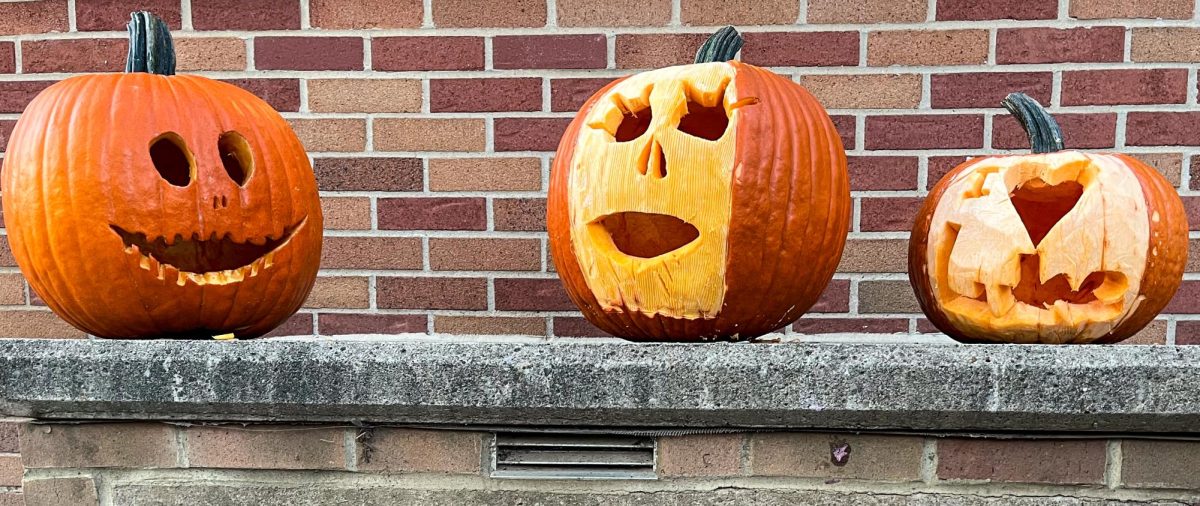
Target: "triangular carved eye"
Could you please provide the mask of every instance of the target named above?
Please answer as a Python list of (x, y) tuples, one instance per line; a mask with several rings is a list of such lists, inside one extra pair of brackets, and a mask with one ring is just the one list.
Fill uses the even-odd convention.
[(687, 104), (688, 113), (679, 122), (679, 130), (689, 135), (709, 140), (717, 140), (723, 135), (729, 124), (728, 114), (724, 107), (724, 88), (716, 100), (714, 105), (710, 106), (705, 105), (696, 100), (689, 94)]
[(614, 139), (618, 142), (627, 142), (636, 139), (645, 133), (648, 129), (653, 117), (651, 108), (648, 106), (639, 110), (627, 110), (623, 112), (623, 117), (614, 135)]
[(1053, 186), (1046, 184), (1042, 179), (1033, 179), (1022, 184), (1010, 194), (1010, 201), (1018, 213), (1033, 244), (1037, 246), (1055, 225), (1074, 208), (1082, 195), (1084, 187), (1076, 181), (1065, 181)]
[(194, 160), (183, 139), (180, 135), (174, 132), (166, 132), (152, 140), (149, 147), (149, 152), (153, 165), (163, 179), (173, 186), (184, 187), (188, 186), (195, 176)]
[(239, 133), (235, 131), (227, 131), (221, 135), (218, 145), (221, 160), (225, 170), (231, 179), (237, 184), (244, 187), (246, 183), (253, 174), (253, 158), (248, 141)]

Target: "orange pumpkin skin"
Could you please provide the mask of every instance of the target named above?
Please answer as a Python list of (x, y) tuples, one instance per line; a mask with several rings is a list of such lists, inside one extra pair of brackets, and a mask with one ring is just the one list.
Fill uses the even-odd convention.
[[(6, 154), (2, 178), (4, 220), (14, 257), (34, 291), (64, 320), (93, 335), (112, 338), (234, 335), (245, 339), (265, 334), (298, 310), (312, 288), (318, 268), (322, 238), (322, 218), (315, 180), (303, 147), (284, 119), (263, 100), (235, 86), (196, 76), (137, 73), (80, 75), (52, 85), (30, 103), (13, 130)], [(150, 144), (166, 132), (174, 132), (190, 152), (192, 176), (184, 187), (173, 185), (161, 177), (150, 154)], [(237, 132), (246, 140), (248, 176), (240, 186), (225, 169), (218, 141), (225, 132)], [(193, 255), (196, 265), (218, 266), (188, 274), (145, 253), (156, 247), (173, 260)], [(264, 253), (244, 266), (234, 265), (253, 254)], [(141, 233), (144, 248), (131, 248), (127, 242), (138, 240)], [(160, 236), (164, 243), (151, 245)]]
[[(845, 154), (838, 133), (823, 107), (802, 87), (767, 70), (735, 61), (706, 65), (733, 65), (733, 83), (739, 98), (757, 97), (757, 105), (737, 108), (737, 124), (723, 135), (735, 135), (734, 164), (730, 181), (731, 203), (724, 268), (724, 299), (715, 315), (680, 317), (631, 309), (626, 304), (602, 305), (589, 286), (572, 239), (570, 183), (573, 159), (595, 155), (579, 151), (581, 131), (587, 128), (586, 117), (610, 89), (625, 81), (620, 79), (595, 94), (585, 103), (563, 137), (552, 168), (548, 199), (547, 222), (551, 255), (568, 294), (589, 321), (608, 333), (631, 340), (660, 341), (740, 340), (772, 332), (797, 319), (816, 302), (836, 270), (846, 239), (851, 209)], [(673, 165), (678, 171), (687, 172), (690, 168)], [(687, 293), (672, 293), (672, 297), (688, 297)]]

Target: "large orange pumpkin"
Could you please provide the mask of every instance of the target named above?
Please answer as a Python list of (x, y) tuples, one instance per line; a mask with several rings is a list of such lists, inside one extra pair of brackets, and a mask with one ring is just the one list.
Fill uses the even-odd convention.
[(50, 86), (29, 104), (13, 130), (5, 157), (2, 182), (4, 219), (12, 252), (33, 290), (64, 320), (93, 335), (115, 338), (233, 335), (252, 338), (268, 332), (300, 308), (312, 286), (318, 269), (322, 235), (322, 218), (314, 177), (304, 149), (284, 119), (264, 101), (236, 86), (196, 76), (176, 75), (170, 37), (162, 21), (145, 13), (135, 13), (130, 24), (130, 58), (125, 72), (76, 76)]
[(1052, 343), (1109, 343), (1131, 337), (1167, 305), (1180, 283), (1187, 257), (1187, 223), (1182, 204), (1173, 187), (1154, 169), (1127, 155), (1063, 151), (1062, 134), (1052, 117), (1034, 100), (1022, 94), (1012, 94), (1003, 102), (1029, 133), (1034, 155), (984, 157), (968, 161), (950, 172), (934, 187), (916, 219), (910, 241), (909, 278), (923, 310), (936, 327), (960, 342)]
[(552, 169), (548, 202), (548, 226), (552, 256), (568, 294), (592, 323), (613, 335), (636, 340), (685, 341), (715, 339), (747, 339), (779, 329), (798, 318), (815, 303), (836, 269), (846, 238), (851, 207), (844, 150), (830, 117), (816, 100), (798, 84), (767, 70), (732, 60), (742, 41), (731, 27), (718, 32), (700, 51), (696, 64), (654, 70), (618, 80), (596, 93), (586, 102), (562, 138)]

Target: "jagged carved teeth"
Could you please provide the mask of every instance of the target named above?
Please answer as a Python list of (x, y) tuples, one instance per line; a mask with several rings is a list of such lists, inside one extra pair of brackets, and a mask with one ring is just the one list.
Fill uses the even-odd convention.
[(116, 225), (109, 226), (121, 238), (126, 253), (139, 255), (139, 267), (154, 274), (161, 280), (173, 280), (182, 287), (188, 280), (199, 285), (232, 283), (256, 276), (273, 265), (273, 259), (277, 250), (287, 243), (306, 222), (306, 217), (295, 224), (285, 228), (278, 234), (254, 237), (242, 242), (233, 240), (231, 233), (219, 234), (215, 232), (202, 239), (199, 233), (193, 233), (189, 239), (178, 233), (169, 239), (161, 236), (151, 239), (143, 233), (130, 232)]

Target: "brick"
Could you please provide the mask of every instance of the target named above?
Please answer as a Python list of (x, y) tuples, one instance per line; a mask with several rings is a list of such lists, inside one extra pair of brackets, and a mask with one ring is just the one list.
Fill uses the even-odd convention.
[(1177, 345), (1196, 345), (1200, 344), (1200, 321), (1194, 320), (1179, 320), (1176, 325), (1176, 337), (1175, 341)]
[(505, 28), (528, 27), (541, 27), (546, 25), (547, 17), (546, 0), (500, 0), (482, 3), (471, 0), (433, 0), (433, 23), (438, 28), (478, 28), (501, 27)]
[(282, 0), (264, 0), (252, 2), (245, 2), (237, 0), (193, 0), (191, 8), (193, 26), (195, 30), (294, 30), (300, 28), (300, 4), (294, 1)]
[(1106, 459), (1106, 442), (1102, 440), (1010, 440), (946, 438), (937, 441), (938, 464), (937, 469), (937, 478), (949, 480), (988, 480), (1002, 482), (1050, 483), (1057, 484), (1099, 484), (1103, 482)]
[(498, 69), (604, 69), (607, 64), (607, 44), (605, 34), (582, 34), (580, 35), (529, 35), (497, 36), (492, 38), (493, 68)]
[(494, 123), (494, 146), (496, 151), (556, 151), (559, 143), (572, 118), (495, 118)]
[[(21, 113), (29, 102), (40, 92), (53, 83), (53, 81), (9, 81), (5, 82), (0, 82), (0, 113)], [(0, 6), (6, 5), (1, 3)]]
[(599, 329), (582, 317), (553, 317), (553, 332), (555, 336), (564, 337), (611, 337), (611, 335), (604, 331)]
[(856, 134), (856, 117), (849, 115), (831, 115), (831, 119), (840, 136), (842, 142), (845, 149), (851, 149), (855, 146)]
[[(1172, 186), (1179, 187), (1181, 179), (1182, 159), (1182, 153), (1138, 153), (1131, 155), (1139, 160), (1153, 167), (1170, 182)], [(1200, 162), (1193, 160), (1193, 166), (1200, 166)], [(1200, 177), (1199, 173), (1192, 178)], [(1195, 183), (1192, 187), (1198, 187)]]
[(915, 190), (917, 182), (918, 162), (917, 157), (889, 156), (849, 156), (848, 161), (848, 170), (850, 177), (850, 185), (855, 191), (872, 190)]
[(528, 190), (535, 191), (541, 189), (541, 161), (536, 158), (493, 158), (463, 158), (433, 159), (429, 160), (429, 183), (431, 191), (517, 191)]
[(438, 316), (434, 320), (434, 330), (439, 333), (455, 335), (521, 335), (542, 336), (546, 334), (546, 322), (544, 318), (534, 317), (507, 317), (485, 316), (478, 317), (468, 316)]
[(127, 56), (128, 44), (125, 39), (107, 38), (109, 39), (70, 39), (21, 41), (22, 60), (22, 72), (30, 74), (43, 73), (112, 72), (122, 71)]
[(230, 37), (210, 37), (206, 38), (174, 38), (177, 62), (177, 70), (180, 72), (236, 70), (245, 70), (247, 66), (246, 48), (244, 40)]
[(1180, 488), (1195, 489), (1200, 488), (1200, 479), (1194, 471), (1200, 467), (1200, 445), (1192, 441), (1123, 440), (1121, 444), (1122, 455), (1121, 472), (1121, 484), (1127, 487), (1144, 488)]
[(617, 34), (615, 42), (615, 66), (620, 69), (649, 69), (694, 63), (695, 53), (707, 38), (709, 34), (697, 33), (688, 33), (684, 34)]
[(862, 479), (878, 481), (919, 481), (924, 438), (912, 437), (817, 433), (760, 433), (750, 435), (750, 475), (851, 479)]
[(418, 198), (391, 198), (379, 199), (377, 206), (379, 228), (385, 230), (485, 230), (487, 225), (486, 214), (486, 203), (483, 198), (447, 197), (422, 197)]
[(247, 426), (196, 426), (186, 429), (189, 467), (195, 468), (280, 469), (345, 469), (344, 429), (332, 427), (301, 426), (251, 425)]
[(0, 274), (0, 305), (23, 305), (25, 302), (25, 285), (24, 278), (18, 273), (12, 274)]
[(602, 2), (596, 2), (592, 0), (557, 0), (557, 25), (564, 27), (613, 27), (636, 26), (664, 26), (671, 20), (671, 2), (667, 0), (614, 0)]
[(833, 279), (826, 287), (818, 300), (809, 311), (812, 313), (836, 313), (849, 311), (849, 292), (850, 284), (849, 280), (841, 279)]
[(932, 66), (982, 64), (986, 62), (988, 53), (988, 34), (986, 30), (964, 30), (896, 30), (871, 32), (868, 36), (867, 64), (871, 66), (916, 65), (928, 65)]
[(1062, 29), (1052, 28), (1027, 28), (999, 29), (997, 33), (996, 46), (996, 63), (1001, 64), (1032, 63), (1095, 62), (1119, 62), (1123, 60), (1124, 46), (1124, 27), (1087, 27)]
[(480, 37), (456, 36), (451, 37), (439, 36), (435, 37), (423, 36), (400, 36), (396, 37), (377, 37), (372, 39), (372, 69), (382, 71), (480, 70), (484, 69), (484, 39)]
[(0, 266), (16, 267), (16, 262), (9, 245), (6, 240), (0, 243)]
[(798, 78), (798, 82), (814, 95), (823, 106), (829, 109), (907, 109), (916, 108), (920, 103), (922, 89), (921, 76), (914, 74), (834, 74), (832, 75), (805, 75)]
[(429, 238), (430, 269), (437, 271), (443, 270), (452, 271), (536, 271), (541, 269), (541, 254), (540, 239), (481, 238)]
[(24, 495), (20, 493), (0, 493), (0, 506), (26, 506)]
[(20, 456), (15, 454), (0, 454), (0, 487), (17, 487), (21, 486), (24, 470)]
[(309, 13), (311, 27), (327, 29), (370, 29), (393, 28), (417, 28), (422, 25), (423, 17), (422, 0), (360, 0), (353, 2), (334, 0), (310, 0)]
[(791, 25), (797, 22), (799, 14), (799, 2), (792, 0), (767, 0), (756, 2), (732, 2), (725, 0), (681, 0), (680, 17), (683, 24), (697, 26), (754, 25)]
[(181, 4), (179, 0), (87, 0), (75, 3), (75, 14), (77, 30), (81, 32), (94, 31), (125, 31), (127, 23), (131, 12), (142, 10), (150, 11), (165, 21), (171, 30), (181, 30)]
[(1167, 322), (1163, 320), (1154, 320), (1134, 335), (1118, 344), (1135, 345), (1161, 345), (1166, 344), (1167, 326)]
[(365, 277), (337, 277), (319, 276), (316, 280), (312, 291), (304, 304), (306, 308), (369, 308), (369, 280)]
[(158, 423), (87, 423), (83, 424), (59, 424), (47, 425), (23, 424), (20, 439), (23, 463), (26, 468), (168, 468), (176, 466), (178, 455), (175, 430), (172, 426)]
[(11, 42), (0, 42), (0, 73), (13, 73), (16, 71), (15, 52), (15, 43)]
[(733, 434), (705, 434), (659, 437), (658, 442), (658, 472), (661, 477), (677, 478), (682, 477), (725, 477), (742, 475), (742, 452), (746, 434), (735, 433)]
[(273, 78), (271, 79), (231, 79), (223, 81), (234, 85), (249, 91), (265, 101), (279, 112), (295, 112), (300, 110), (299, 79)]
[(471, 78), (469, 79), (432, 79), (429, 84), (430, 94), (430, 112), (483, 112), (536, 111), (541, 110), (542, 94), (542, 80), (538, 78)]
[(435, 277), (379, 277), (377, 281), (377, 305), (382, 308), (401, 309), (483, 310), (488, 308), (487, 293), (487, 280), (482, 278)]
[(322, 197), (321, 202), (324, 228), (328, 230), (363, 230), (370, 229), (372, 220), (370, 199), (363, 197)]
[(862, 231), (910, 231), (915, 220), (916, 214), (925, 199), (918, 197), (891, 197), (881, 198), (867, 197), (861, 199), (860, 220), (860, 227)]
[(319, 113), (326, 112), (361, 113), (420, 112), (423, 98), (421, 81), (416, 79), (316, 79), (308, 81), (308, 101), (310, 110)]
[(933, 156), (928, 158), (928, 172), (927, 179), (929, 188), (931, 188), (945, 176), (948, 172), (969, 159), (965, 156)]
[(309, 71), (332, 70), (363, 70), (363, 39), (359, 37), (289, 37), (267, 36), (254, 38), (254, 51), (255, 69), (260, 70), (288, 70)]
[[(1174, 313), (1181, 314), (1200, 314), (1200, 281), (1184, 280), (1181, 284), (1178, 290), (1168, 305), (1162, 312), (1168, 314)], [(1193, 205), (1188, 209), (1188, 215), (1190, 227), (1194, 230), (1197, 226), (1197, 213), (1192, 210), (1197, 206)], [(1177, 339), (1181, 333), (1177, 328)]]
[(1190, 195), (1188, 196), (1182, 196), (1181, 198), (1189, 226), (1189, 230), (1197, 230), (1200, 226), (1200, 197), (1195, 197)]
[[(1189, 240), (1188, 257), (1185, 267), (1185, 272), (1195, 272), (1200, 269), (1200, 240), (1194, 239)], [(2, 433), (0, 433), (0, 441), (2, 441)]]
[(1200, 144), (1200, 112), (1131, 112), (1127, 114), (1126, 129), (1126, 144), (1132, 146), (1195, 145)]
[(0, 453), (16, 453), (20, 452), (19, 445), (20, 424), (17, 422), (0, 422)]
[(498, 198), (493, 200), (493, 220), (496, 231), (545, 231), (546, 201), (542, 198), (522, 198), (504, 199)]
[(1188, 19), (1192, 18), (1194, 5), (1192, 0), (1131, 0), (1123, 2), (1114, 2), (1107, 0), (1071, 0), (1069, 4), (1069, 15), (1074, 18), (1085, 19), (1128, 18), (1139, 18)]
[(323, 191), (420, 191), (423, 186), (423, 167), (420, 159), (387, 157), (363, 158), (315, 158), (313, 166), (319, 188)]
[(918, 0), (808, 0), (806, 19), (808, 23), (885, 23), (922, 22), (926, 21), (928, 1)]
[(49, 311), (39, 310), (13, 310), (9, 311), (0, 311), (0, 337), (39, 338), (81, 338), (86, 337), (84, 333), (68, 324)]
[(358, 469), (368, 471), (445, 473), (450, 474), (482, 474), (483, 433), (452, 430), (430, 430), (379, 428), (369, 431), (364, 437), (360, 437), (357, 451)]
[(585, 101), (613, 80), (608, 78), (563, 78), (550, 80), (551, 94), (551, 111), (557, 112), (576, 111), (581, 108)]
[[(858, 32), (842, 31), (802, 32), (797, 33), (779, 32), (756, 32), (746, 34), (741, 58), (747, 63), (762, 66), (790, 66), (803, 67), (826, 66), (856, 66), (859, 62), (859, 36)], [(744, 5), (757, 5), (752, 2)]]
[(795, 322), (792, 326), (792, 332), (809, 335), (858, 333), (879, 334), (903, 334), (908, 332), (909, 320), (900, 318), (864, 318), (860, 317), (846, 318), (803, 317)]
[(837, 271), (843, 273), (903, 273), (907, 271), (908, 241), (903, 239), (849, 239), (846, 244)]
[(961, 21), (1006, 19), (1023, 20), (1046, 20), (1057, 18), (1058, 0), (1005, 0), (985, 2), (981, 2), (974, 0), (938, 0), (936, 7), (936, 21)]
[(366, 146), (366, 120), (355, 118), (291, 118), (288, 122), (299, 138), (308, 152), (358, 152), (364, 150)]
[[(1065, 145), (1072, 149), (1094, 149), (1111, 148), (1115, 147), (1116, 113), (1101, 113), (1099, 114), (1058, 114), (1054, 116), (1062, 130)], [(993, 118), (992, 147), (998, 149), (1013, 149), (1026, 150), (1030, 148), (1028, 137), (1014, 118), (1008, 115), (999, 115)]]
[(1063, 106), (1080, 105), (1107, 105), (1185, 103), (1189, 92), (1187, 85), (1187, 69), (1139, 69), (1072, 71), (1063, 71), (1061, 101)]
[(68, 32), (68, 4), (66, 0), (45, 0), (30, 2), (0, 2), (0, 35), (15, 35), (54, 32)]
[(569, 298), (560, 280), (556, 278), (551, 279), (507, 278), (496, 278), (495, 283), (495, 302), (497, 310), (528, 311), (552, 311), (573, 310), (578, 309)]
[(428, 324), (428, 319), (426, 315), (404, 314), (370, 314), (348, 313), (320, 313), (318, 317), (320, 334), (324, 336), (358, 334), (377, 334), (390, 335), (414, 333), (425, 334)]
[(90, 477), (44, 478), (24, 481), (23, 488), (24, 503), (28, 506), (96, 506), (99, 502), (95, 481)]
[(909, 281), (887, 280), (881, 281), (862, 281), (859, 285), (859, 313), (921, 313), (920, 309), (913, 294)]
[(1189, 63), (1200, 60), (1200, 29), (1187, 27), (1150, 27), (1146, 28), (1133, 28), (1132, 35), (1130, 57), (1132, 62), (1170, 62)]
[(355, 237), (334, 236), (325, 238), (321, 253), (321, 267), (327, 269), (385, 269), (418, 270), (422, 268), (421, 239), (414, 237)]
[(979, 115), (964, 114), (954, 115), (900, 115), (868, 116), (865, 121), (866, 149), (933, 149), (980, 148), (983, 144), (983, 117)]
[(1022, 92), (1044, 104), (1049, 104), (1051, 98), (1052, 76), (1051, 72), (1021, 73), (995, 72), (937, 74), (931, 75), (931, 108), (993, 108), (1001, 106), (1001, 102), (1010, 92)]
[(282, 324), (262, 337), (308, 336), (313, 335), (313, 323), (312, 314), (308, 313), (296, 313), (290, 317)]
[(481, 118), (375, 118), (372, 125), (374, 133), (374, 151), (418, 151), (451, 152), (482, 151), (486, 148), (485, 121)]

